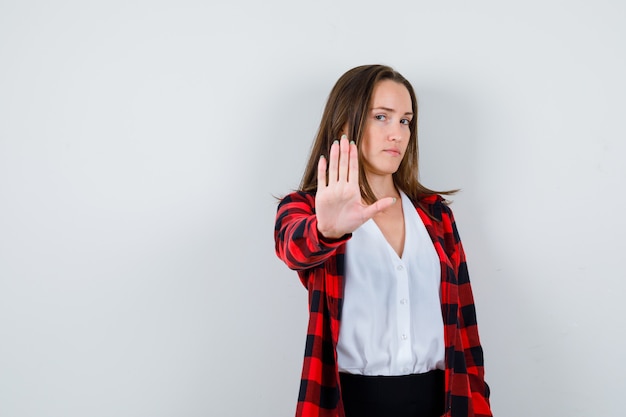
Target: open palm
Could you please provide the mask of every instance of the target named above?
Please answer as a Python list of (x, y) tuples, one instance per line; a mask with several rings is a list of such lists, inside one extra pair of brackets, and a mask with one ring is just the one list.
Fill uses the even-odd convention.
[[(318, 166), (318, 179), (316, 199), (316, 213), (319, 232), (326, 238), (340, 238), (346, 234), (351, 233), (376, 214), (392, 205), (395, 201), (393, 197), (384, 198), (368, 206), (362, 203), (359, 184), (358, 165), (358, 151), (355, 143), (349, 143), (344, 134), (340, 141), (335, 141), (331, 147), (328, 163), (325, 158), (321, 156)], [(328, 168), (328, 181), (326, 173)]]

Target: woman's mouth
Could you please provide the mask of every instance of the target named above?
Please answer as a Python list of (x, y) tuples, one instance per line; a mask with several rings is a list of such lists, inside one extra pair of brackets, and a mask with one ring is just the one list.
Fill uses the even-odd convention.
[(398, 149), (392, 148), (388, 148), (390, 149), (385, 149), (382, 151), (392, 156), (396, 157), (401, 155), (400, 151)]

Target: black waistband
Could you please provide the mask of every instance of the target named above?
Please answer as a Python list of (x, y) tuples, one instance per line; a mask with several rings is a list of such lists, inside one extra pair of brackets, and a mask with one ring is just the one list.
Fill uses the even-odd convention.
[(444, 371), (436, 370), (421, 374), (414, 374), (403, 376), (368, 376), (340, 373), (342, 396), (347, 417), (354, 416), (387, 416), (391, 415), (398, 416), (440, 416), (444, 410)]

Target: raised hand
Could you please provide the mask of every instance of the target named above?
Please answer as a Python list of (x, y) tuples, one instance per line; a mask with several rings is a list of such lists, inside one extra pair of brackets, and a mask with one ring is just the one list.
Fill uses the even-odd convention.
[[(316, 199), (317, 230), (326, 238), (335, 239), (351, 233), (379, 212), (394, 204), (395, 198), (389, 197), (378, 200), (374, 204), (367, 206), (362, 203), (359, 184), (358, 153), (357, 147), (353, 142), (348, 143), (347, 137), (343, 135), (340, 141), (336, 141), (332, 144), (328, 162), (322, 155), (318, 164), (318, 179)], [(328, 181), (325, 177), (328, 169)]]

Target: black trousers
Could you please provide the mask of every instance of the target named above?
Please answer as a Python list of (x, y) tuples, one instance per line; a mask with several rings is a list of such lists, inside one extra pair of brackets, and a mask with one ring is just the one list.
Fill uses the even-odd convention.
[(444, 412), (445, 407), (444, 386), (444, 371), (437, 370), (422, 374), (415, 374), (404, 376), (368, 376), (340, 373), (341, 391), (346, 417), (440, 417)]

